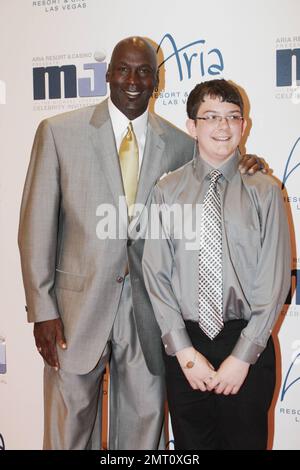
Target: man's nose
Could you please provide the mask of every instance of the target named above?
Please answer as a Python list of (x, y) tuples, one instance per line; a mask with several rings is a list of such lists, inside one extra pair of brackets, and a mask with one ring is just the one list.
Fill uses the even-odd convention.
[(127, 77), (127, 81), (129, 85), (134, 86), (138, 83), (139, 79), (138, 75), (137, 74), (133, 69), (132, 72), (131, 70)]

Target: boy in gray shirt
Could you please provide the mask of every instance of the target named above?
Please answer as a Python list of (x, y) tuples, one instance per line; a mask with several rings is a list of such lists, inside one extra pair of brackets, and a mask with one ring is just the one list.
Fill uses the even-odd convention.
[[(153, 210), (157, 212), (162, 235), (156, 239), (150, 237), (146, 240), (143, 261), (144, 277), (156, 318), (161, 330), (165, 354), (166, 375), (168, 398), (176, 449), (266, 449), (268, 435), (267, 418), (275, 387), (275, 358), (271, 332), (286, 298), (290, 284), (290, 249), (288, 225), (280, 189), (272, 178), (258, 173), (252, 177), (241, 175), (238, 169), (240, 156), (238, 146), (248, 124), (243, 115), (243, 101), (238, 89), (226, 80), (213, 80), (197, 85), (190, 94), (187, 104), (188, 119), (187, 128), (196, 142), (194, 160), (168, 175), (155, 186), (153, 198)], [(186, 227), (192, 220), (196, 221), (196, 244), (191, 244)]]

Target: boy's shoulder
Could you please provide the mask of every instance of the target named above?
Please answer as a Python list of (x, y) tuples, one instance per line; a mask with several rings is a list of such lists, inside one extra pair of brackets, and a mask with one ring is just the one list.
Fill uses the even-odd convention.
[(162, 192), (168, 191), (167, 192), (173, 191), (186, 176), (191, 174), (193, 169), (193, 160), (192, 160), (175, 170), (163, 175), (157, 183), (156, 186)]
[(243, 174), (241, 177), (245, 186), (250, 190), (254, 190), (263, 196), (271, 192), (276, 191), (280, 191), (281, 182), (273, 176), (264, 174), (260, 172), (258, 172), (253, 175)]

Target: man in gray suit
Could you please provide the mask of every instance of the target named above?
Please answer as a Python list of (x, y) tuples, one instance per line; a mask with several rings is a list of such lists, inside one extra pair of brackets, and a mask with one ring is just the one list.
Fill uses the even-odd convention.
[[(184, 133), (148, 110), (149, 99), (158, 83), (158, 71), (155, 49), (141, 37), (132, 37), (119, 42), (113, 52), (107, 75), (111, 93), (109, 98), (100, 104), (50, 118), (43, 121), (37, 130), (25, 185), (20, 218), (19, 242), (29, 322), (33, 322), (36, 345), (45, 362), (44, 378), (45, 417), (44, 449), (100, 449), (101, 387), (106, 364), (110, 363), (110, 449), (155, 449), (162, 445), (161, 435), (164, 412), (164, 389), (160, 334), (144, 284), (141, 266), (144, 242), (141, 236), (143, 212), (131, 220), (121, 214), (120, 198), (124, 197), (124, 188), (119, 160), (118, 150), (131, 121), (138, 147), (139, 161), (139, 172), (136, 202), (148, 207), (153, 186), (161, 175), (175, 169), (191, 159), (193, 155), (193, 141)], [(97, 226), (103, 205), (113, 207), (123, 226), (119, 228), (125, 235), (101, 239)], [(256, 158), (247, 157), (243, 171), (255, 172), (260, 165)]]

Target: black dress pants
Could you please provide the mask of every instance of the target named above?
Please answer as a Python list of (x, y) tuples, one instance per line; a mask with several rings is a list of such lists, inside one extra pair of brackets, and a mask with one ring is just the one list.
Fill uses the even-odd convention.
[[(193, 390), (186, 379), (176, 358), (164, 354), (166, 369), (167, 390), (169, 407), (176, 449), (185, 450), (250, 450), (266, 449), (268, 434), (268, 412), (273, 396), (275, 385), (275, 357), (273, 341), (270, 337), (266, 348), (256, 363), (250, 366), (249, 372), (237, 395), (220, 395), (207, 391)], [(214, 340), (210, 340), (199, 327), (197, 322), (185, 321), (186, 327), (194, 347), (210, 361), (216, 370), (226, 357), (230, 355), (240, 335), (241, 331), (248, 323), (243, 320), (235, 320), (226, 323), (223, 329)]]

